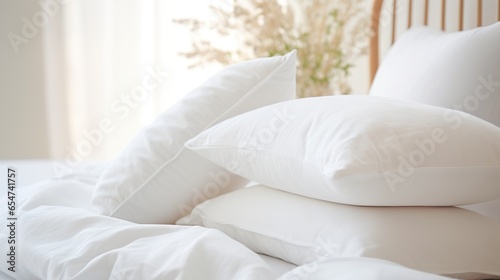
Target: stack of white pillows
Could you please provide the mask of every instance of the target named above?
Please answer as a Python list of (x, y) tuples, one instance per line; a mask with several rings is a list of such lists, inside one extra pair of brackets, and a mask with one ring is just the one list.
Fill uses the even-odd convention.
[[(140, 223), (175, 223), (183, 225), (197, 225), (219, 229), (256, 252), (276, 257), (297, 265), (334, 258), (367, 257), (389, 260), (411, 268), (432, 273), (469, 279), (500, 277), (500, 222), (457, 206), (500, 199), (500, 55), (500, 23), (465, 32), (445, 33), (422, 27), (412, 28), (399, 39), (384, 59), (368, 96), (334, 96), (291, 100), (295, 97), (295, 51), (281, 57), (257, 59), (232, 65), (213, 77), (139, 133), (120, 155), (103, 172), (93, 198), (93, 205), (100, 213)], [(244, 187), (249, 181), (256, 182), (251, 186)]]

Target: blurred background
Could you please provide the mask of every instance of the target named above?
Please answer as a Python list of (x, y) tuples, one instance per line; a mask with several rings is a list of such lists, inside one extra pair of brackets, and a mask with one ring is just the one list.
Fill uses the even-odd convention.
[[(215, 22), (219, 16), (213, 11), (229, 9), (234, 12), (234, 2), (230, 0), (121, 0), (0, 0), (0, 156), (0, 160), (33, 159), (47, 159), (74, 164), (87, 160), (104, 160), (113, 158), (143, 126), (154, 120), (156, 116), (223, 67), (223, 63), (202, 63), (193, 68), (193, 59), (186, 58), (186, 52), (192, 50), (200, 36), (186, 24), (175, 23), (174, 19), (192, 19)], [(346, 83), (352, 94), (367, 94), (369, 87), (368, 58), (367, 53), (362, 51), (351, 58)], [(360, 0), (358, 21), (369, 20), (372, 0)], [(369, 41), (369, 30), (363, 29), (349, 35), (357, 36), (362, 47)], [(466, 10), (470, 8), (471, 19), (465, 18), (465, 25), (474, 24), (474, 0), (466, 1)], [(483, 18), (494, 20), (497, 2), (484, 0), (484, 6), (491, 6), (492, 15), (485, 14)], [(439, 26), (439, 19), (433, 20), (433, 15), (439, 15), (439, 6), (430, 12), (430, 24)], [(206, 34), (209, 42), (216, 45), (221, 36)], [(402, 0), (397, 6), (402, 11), (408, 9), (408, 1)], [(447, 22), (447, 29), (451, 31), (457, 30), (456, 22)], [(415, 5), (414, 20), (418, 22), (421, 9)], [(388, 7), (384, 10), (389, 15), (395, 11)], [(458, 3), (447, 1), (453, 6), (458, 10)], [(224, 30), (224, 23), (219, 23), (219, 29)], [(439, 5), (439, 1), (430, 1), (432, 5)], [(382, 31), (382, 38), (391, 36)], [(287, 1), (276, 1), (285, 6)], [(405, 19), (400, 17), (401, 24), (405, 24)], [(239, 43), (234, 40), (231, 44), (235, 46)], [(265, 1), (252, 1), (258, 4)]]
[[(209, 1), (159, 1), (147, 0), (107, 1), (96, 0), (34, 1), (0, 0), (0, 26), (2, 37), (0, 45), (1, 138), (0, 159), (25, 159), (40, 158), (63, 159), (71, 155), (87, 159), (106, 159), (115, 155), (142, 126), (152, 121), (158, 113), (167, 108), (218, 68), (187, 69), (188, 62), (176, 53), (189, 47), (189, 34), (186, 29), (172, 24), (172, 17), (207, 17)], [(99, 128), (103, 120), (109, 127), (105, 133)], [(90, 148), (84, 140), (94, 140)], [(101, 130), (101, 138), (95, 130)]]

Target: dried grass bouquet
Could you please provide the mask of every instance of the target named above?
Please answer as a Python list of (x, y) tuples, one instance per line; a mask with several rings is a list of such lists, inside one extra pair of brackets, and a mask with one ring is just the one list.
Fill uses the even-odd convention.
[(350, 93), (350, 87), (347, 82), (347, 77), (355, 59), (366, 51), (369, 39), (368, 29), (369, 15), (365, 1), (361, 0), (224, 0), (216, 0), (210, 7), (213, 14), (212, 19), (180, 19), (174, 21), (189, 28), (193, 35), (193, 49), (182, 53), (185, 57), (194, 60), (191, 68), (214, 62), (226, 65), (240, 60), (284, 54), (297, 48), (298, 61), (297, 78), (297, 97), (306, 97)]

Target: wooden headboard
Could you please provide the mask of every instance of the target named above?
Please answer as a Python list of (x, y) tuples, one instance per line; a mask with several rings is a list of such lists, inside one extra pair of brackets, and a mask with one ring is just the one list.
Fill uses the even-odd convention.
[[(407, 30), (416, 21), (414, 12), (417, 5), (423, 5), (423, 14), (419, 20), (422, 25), (429, 25), (429, 16), (430, 12), (429, 0), (374, 0), (372, 11), (371, 27), (373, 34), (370, 40), (370, 49), (369, 53), (370, 61), (370, 82), (372, 82), (379, 65), (380, 53), (380, 32), (382, 23), (390, 27), (391, 33), (390, 44), (394, 43), (397, 36), (396, 24), (399, 16), (404, 16)], [(487, 12), (491, 13), (491, 5), (489, 5), (490, 10), (486, 11), (486, 8), (482, 0), (470, 0), (466, 4), (464, 0), (456, 0), (454, 1), (440, 0), (440, 25), (441, 30), (447, 30), (447, 8), (458, 1), (458, 31), (464, 30), (465, 4), (478, 5), (475, 7), (475, 27), (488, 24), (483, 19), (483, 14)], [(401, 15), (398, 11), (398, 5), (405, 1), (408, 6), (406, 15)], [(500, 0), (493, 0), (497, 2), (496, 7), (496, 21), (500, 21)], [(389, 12), (383, 14), (383, 7), (388, 8)], [(432, 0), (431, 3), (435, 4), (438, 0)], [(492, 0), (485, 0), (492, 5)], [(389, 13), (391, 19), (386, 19)]]

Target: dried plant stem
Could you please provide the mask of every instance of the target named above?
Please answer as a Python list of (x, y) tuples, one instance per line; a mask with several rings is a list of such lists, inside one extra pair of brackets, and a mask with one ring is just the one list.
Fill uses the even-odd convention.
[[(231, 7), (210, 6), (215, 19), (207, 21), (195, 19), (180, 19), (175, 21), (189, 29), (194, 34), (193, 49), (180, 54), (193, 60), (192, 68), (209, 63), (219, 63), (225, 65), (238, 61), (258, 57), (264, 57), (284, 54), (294, 49), (298, 50), (297, 89), (297, 97), (304, 97), (350, 93), (347, 77), (355, 59), (366, 51), (368, 43), (368, 14), (364, 0), (290, 0), (286, 1), (274, 0), (234, 0)], [(232, 43), (219, 46), (215, 44), (213, 38), (218, 38)], [(366, 37), (365, 43), (360, 43), (359, 37)]]

